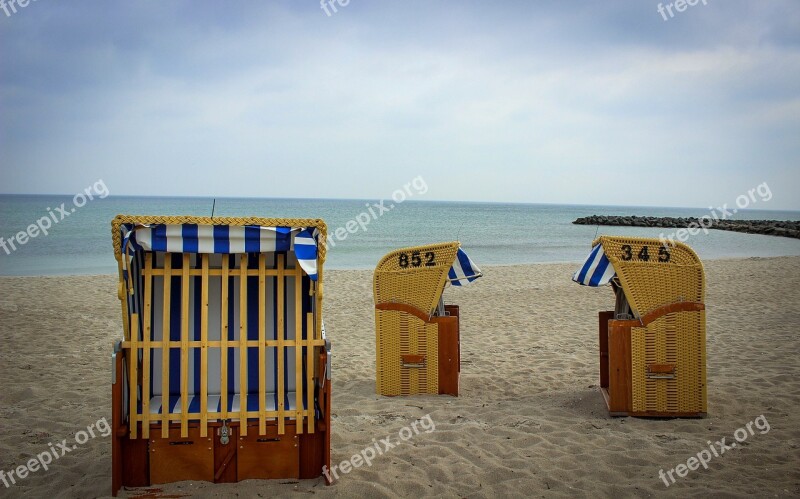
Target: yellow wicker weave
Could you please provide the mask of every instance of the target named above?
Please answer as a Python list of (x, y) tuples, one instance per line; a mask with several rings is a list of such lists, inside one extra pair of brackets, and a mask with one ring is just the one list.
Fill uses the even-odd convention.
[[(633, 415), (702, 415), (707, 412), (706, 391), (706, 331), (704, 303), (705, 293), (705, 279), (702, 263), (692, 249), (685, 244), (665, 245), (657, 239), (602, 236), (593, 242), (593, 246), (601, 244), (605, 254), (613, 266), (622, 289), (634, 315), (642, 326), (630, 327), (630, 371), (631, 406), (628, 412)], [(674, 305), (689, 301), (697, 306), (675, 311)], [(663, 372), (650, 372), (651, 365), (654, 369), (660, 368)]]
[[(678, 302), (704, 302), (705, 290), (705, 282), (703, 266), (698, 257), (690, 247), (682, 243), (677, 243), (673, 246), (664, 246), (659, 239), (600, 236), (592, 245), (602, 244), (603, 251), (613, 266), (630, 306), (636, 317), (641, 317), (663, 305)], [(642, 248), (648, 248), (648, 261), (639, 258)]]
[[(447, 279), (447, 274), (455, 260), (459, 246), (458, 241), (424, 246), (406, 248), (394, 251), (383, 257), (375, 269), (373, 286), (375, 305), (396, 304), (409, 306), (420, 315), (400, 310), (375, 310), (376, 328), (376, 392), (383, 395), (408, 395), (424, 393), (435, 394), (439, 392), (438, 373), (438, 326), (422, 318), (430, 319), (440, 301)], [(426, 361), (423, 367), (407, 367), (401, 362), (401, 357), (408, 354), (425, 356)]]
[[(426, 322), (410, 314), (401, 311), (387, 310), (376, 310), (376, 323), (380, 324), (376, 333), (377, 360), (378, 367), (376, 381), (377, 393), (388, 396), (438, 393), (438, 344), (437, 340), (438, 328), (436, 324)], [(405, 366), (397, 360), (408, 354), (423, 354), (427, 360), (423, 368)]]
[[(670, 313), (659, 318), (645, 327), (632, 327), (631, 336), (632, 376), (632, 394), (633, 412), (688, 413), (706, 413), (705, 311)], [(671, 379), (647, 379), (647, 366), (653, 364), (667, 364), (675, 366), (675, 376)]]
[[(384, 256), (375, 268), (373, 292), (376, 304), (385, 303), (401, 303), (415, 307), (430, 316), (438, 304), (447, 279), (447, 274), (455, 260), (459, 245), (458, 241), (424, 246), (413, 247), (396, 250)], [(416, 252), (420, 260), (420, 266), (414, 266), (412, 260)], [(429, 252), (434, 254), (433, 265), (429, 265), (426, 256)], [(408, 261), (406, 267), (401, 267), (401, 255), (405, 255)]]

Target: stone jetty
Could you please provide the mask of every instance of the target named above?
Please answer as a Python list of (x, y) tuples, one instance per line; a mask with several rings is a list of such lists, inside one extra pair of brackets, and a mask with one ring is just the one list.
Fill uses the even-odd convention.
[(594, 215), (576, 219), (572, 224), (587, 225), (622, 226), (664, 228), (701, 228), (732, 231), (737, 232), (795, 238), (800, 239), (800, 221), (752, 220), (736, 220), (724, 219), (716, 220), (708, 216), (697, 218), (620, 216)]

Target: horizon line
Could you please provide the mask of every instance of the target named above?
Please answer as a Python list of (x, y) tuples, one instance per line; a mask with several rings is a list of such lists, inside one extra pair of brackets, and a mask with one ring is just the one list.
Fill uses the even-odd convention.
[[(682, 206), (632, 205), (569, 203), (505, 201), (480, 201), (458, 200), (422, 199), (407, 198), (402, 203), (412, 202), (454, 204), (483, 204), (506, 205), (537, 206), (563, 206), (586, 207), (615, 208), (652, 208), (706, 210), (710, 208)], [(329, 198), (323, 197), (317, 198), (295, 197), (221, 196), (193, 195), (143, 195), (121, 194), (110, 194), (105, 197), (97, 199), (116, 198), (142, 198), (165, 199), (252, 200), (282, 200), (305, 201), (371, 201), (384, 198)], [(71, 197), (75, 194), (51, 193), (8, 193), (0, 192), (0, 196), (19, 197), (29, 196), (34, 197)], [(763, 211), (800, 213), (800, 209), (775, 209), (745, 208), (738, 211), (743, 212), (759, 212)]]

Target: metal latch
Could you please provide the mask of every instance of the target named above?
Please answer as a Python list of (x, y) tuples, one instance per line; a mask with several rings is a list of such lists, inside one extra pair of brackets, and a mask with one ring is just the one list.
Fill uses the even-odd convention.
[(223, 445), (227, 445), (230, 440), (230, 429), (227, 425), (228, 420), (223, 420), (222, 427), (217, 431), (220, 436), (220, 443)]

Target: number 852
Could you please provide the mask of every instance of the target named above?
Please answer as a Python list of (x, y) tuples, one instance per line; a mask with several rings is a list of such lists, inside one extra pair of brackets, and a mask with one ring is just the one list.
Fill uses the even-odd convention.
[[(410, 260), (408, 253), (400, 253), (398, 257), (398, 265), (402, 268), (415, 267), (420, 267), (423, 263), (420, 251), (415, 251), (410, 254)], [(435, 266), (435, 253), (430, 251), (424, 254), (425, 259), (424, 266)]]

